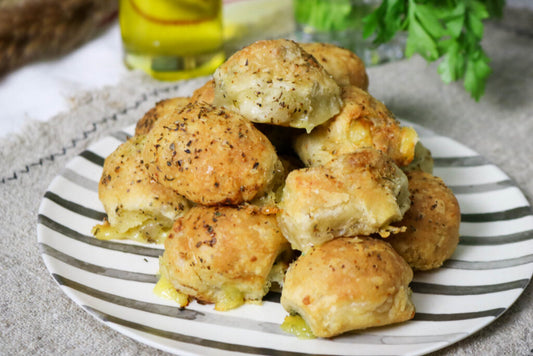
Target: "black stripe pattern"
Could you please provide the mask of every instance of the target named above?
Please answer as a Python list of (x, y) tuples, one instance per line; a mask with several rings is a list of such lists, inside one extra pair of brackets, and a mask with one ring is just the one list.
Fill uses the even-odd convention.
[(54, 193), (48, 190), (43, 197), (52, 201), (58, 205), (79, 215), (87, 217), (95, 220), (102, 221), (107, 215), (103, 212), (98, 211), (88, 208), (84, 206), (65, 199)]
[(93, 152), (89, 150), (86, 150), (82, 152), (79, 156), (84, 158), (90, 162), (91, 162), (99, 166), (103, 166), (105, 159), (105, 158), (100, 156)]
[(447, 158), (439, 157), (434, 157), (434, 165), (440, 167), (468, 167), (479, 166), (487, 164), (486, 159), (480, 156), (468, 156), (464, 157), (445, 157)]
[(524, 206), (511, 209), (494, 212), (487, 213), (469, 214), (461, 214), (461, 222), (471, 222), (475, 223), (484, 222), (497, 221), (510, 220), (517, 219), (532, 215), (531, 206)]

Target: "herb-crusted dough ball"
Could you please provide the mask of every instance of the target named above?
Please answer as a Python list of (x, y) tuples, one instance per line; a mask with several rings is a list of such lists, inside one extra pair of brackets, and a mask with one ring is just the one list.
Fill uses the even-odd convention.
[(238, 114), (223, 108), (197, 102), (189, 104), (176, 114), (165, 118), (149, 133), (143, 152), (143, 158), (150, 174), (157, 181), (183, 195), (193, 202), (206, 205), (227, 204), (240, 204), (268, 191), (277, 174), (283, 170), (282, 165), (271, 143), (253, 124)]
[(364, 62), (354, 53), (344, 48), (328, 43), (300, 43), (301, 47), (307, 52), (314, 56), (317, 60), (335, 80), (341, 86), (347, 86), (352, 85), (360, 88), (364, 90), (368, 89), (369, 81)]
[(341, 237), (314, 248), (306, 254), (299, 257), (289, 268), (286, 274), (281, 300), (282, 306), (290, 313), (300, 315), (311, 329), (314, 335), (320, 337), (332, 337), (348, 331), (355, 330), (401, 322), (413, 318), (415, 309), (410, 297), (411, 291), (408, 286), (413, 277), (413, 272), (404, 260), (384, 241), (367, 237)]
[(156, 103), (156, 105), (146, 112), (144, 116), (137, 122), (135, 131), (135, 135), (146, 135), (153, 127), (160, 118), (165, 116), (172, 115), (175, 111), (180, 109), (189, 103), (190, 98), (186, 97), (176, 97), (162, 100)]
[[(162, 242), (162, 237), (157, 234), (161, 229), (170, 228), (174, 220), (188, 210), (189, 202), (175, 191), (156, 182), (151, 179), (142, 161), (141, 154), (145, 141), (145, 135), (133, 137), (121, 145), (105, 159), (103, 170), (98, 189), (99, 198), (103, 205), (108, 217), (108, 222), (111, 226), (113, 234), (109, 234), (106, 224), (95, 230), (97, 238), (132, 238), (143, 241)], [(128, 230), (141, 227), (140, 234), (128, 234)]]
[(204, 102), (210, 104), (212, 104), (214, 99), (215, 88), (215, 84), (213, 79), (211, 79), (202, 86), (194, 91), (191, 98), (191, 101), (197, 101)]
[(440, 267), (444, 261), (451, 257), (459, 242), (460, 208), (457, 200), (453, 193), (441, 179), (425, 172), (419, 171), (412, 171), (407, 174), (412, 204), (400, 224), (407, 227), (406, 231), (393, 236), (387, 239), (393, 247), (409, 264), (414, 270), (428, 270)]
[(406, 176), (389, 158), (375, 149), (368, 148), (359, 150), (351, 154), (340, 156), (323, 166), (311, 167), (292, 171), (287, 177), (279, 206), (278, 222), (286, 238), (290, 241), (293, 248), (304, 252), (311, 248), (339, 236), (367, 235), (377, 233), (387, 236), (390, 231), (395, 231), (389, 226), (392, 222), (401, 220), (409, 205), (409, 197)]
[(222, 206), (216, 207), (194, 206), (184, 217), (177, 220), (170, 235), (165, 242), (165, 251), (161, 259), (160, 268), (161, 274), (180, 292), (205, 303), (214, 303), (217, 310), (226, 310), (238, 307), (245, 301), (260, 301), (268, 291), (272, 281), (280, 282), (288, 264), (286, 257), (290, 257), (290, 246), (279, 230), (274, 215), (265, 215), (251, 206), (241, 207)]
[(214, 79), (216, 84), (214, 103), (228, 107), (240, 113), (252, 122), (265, 123), (302, 128), (310, 131), (314, 127), (326, 121), (339, 112), (342, 102), (340, 96), (340, 88), (334, 80), (318, 62), (315, 58), (306, 52), (294, 41), (286, 40), (266, 40), (256, 42), (235, 53), (214, 72)]
[(324, 124), (314, 129), (311, 133), (298, 136), (295, 140), (294, 147), (303, 162), (309, 166), (324, 164), (337, 155), (349, 153), (361, 147), (374, 147), (391, 157), (399, 167), (404, 166), (413, 160), (418, 136), (415, 130), (409, 127), (402, 127), (385, 105), (363, 90), (354, 86), (343, 87), (343, 99), (344, 105), (340, 113)]

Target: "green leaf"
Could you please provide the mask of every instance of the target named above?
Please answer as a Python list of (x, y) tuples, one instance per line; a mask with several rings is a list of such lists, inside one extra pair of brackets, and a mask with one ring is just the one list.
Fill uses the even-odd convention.
[(474, 0), (469, 0), (471, 1), (466, 2), (469, 13), (479, 18), (480, 19), (485, 19), (489, 17), (489, 14), (485, 5), (482, 1)]
[(386, 11), (387, 2), (388, 1), (384, 0), (378, 8), (373, 12), (366, 16), (363, 20), (363, 37), (366, 38), (370, 37), (372, 34), (377, 33), (377, 37), (381, 38), (380, 34), (386, 30), (387, 26), (380, 21), (384, 16)]
[(447, 48), (447, 53), (444, 57), (442, 62), (438, 66), (437, 70), (441, 77), (444, 82), (448, 84), (456, 80), (460, 77), (463, 72), (464, 60), (463, 56), (459, 52), (459, 44), (455, 41), (451, 40), (450, 44)]
[(418, 53), (424, 57), (427, 61), (433, 61), (439, 58), (439, 52), (436, 44), (434, 40), (423, 28), (418, 21), (414, 21), (411, 19), (409, 26), (409, 32), (406, 44), (405, 55), (410, 58), (414, 53)]
[(391, 30), (398, 31), (403, 29), (405, 25), (406, 14), (407, 10), (407, 4), (405, 0), (388, 0), (389, 7), (384, 19), (385, 22), (388, 23), (391, 28)]
[(395, 35), (399, 31), (403, 30), (405, 26), (405, 21), (407, 10), (406, 0), (383, 0), (380, 6), (370, 14), (363, 19), (363, 37), (367, 38), (375, 33), (374, 43), (379, 44), (389, 42)]
[(465, 1), (446, 1), (447, 6), (437, 6), (434, 2), (434, 10), (435, 14), (439, 19), (444, 20), (460, 16), (464, 16), (466, 7)]
[(417, 4), (415, 10), (417, 19), (421, 24), (430, 36), (434, 38), (439, 38), (445, 35), (446, 31), (441, 24), (438, 17), (437, 17), (433, 7), (431, 5), (427, 5)]
[(482, 22), (481, 19), (473, 14), (469, 14), (468, 17), (468, 23), (467, 25), (473, 36), (474, 36), (478, 39), (481, 39), (483, 36), (484, 27)]
[(456, 80), (453, 63), (450, 59), (451, 57), (449, 54), (445, 56), (443, 61), (438, 65), (437, 71), (439, 74), (443, 82), (447, 84), (450, 84), (451, 82)]
[(378, 26), (378, 11), (374, 11), (363, 19), (363, 38), (368, 38), (377, 30)]
[(485, 4), (490, 18), (499, 18), (503, 17), (503, 9), (505, 5), (505, 0), (485, 0)]
[(446, 21), (446, 25), (447, 33), (454, 38), (458, 38), (461, 34), (463, 29), (465, 17), (463, 16), (457, 16)]
[(434, 16), (440, 20), (443, 23), (446, 30), (446, 35), (449, 35), (455, 38), (458, 38), (462, 32), (465, 20), (465, 15), (466, 7), (464, 1), (455, 1), (457, 2), (450, 1), (448, 6), (437, 6), (434, 4), (435, 7), (433, 8)]
[(471, 57), (467, 60), (466, 69), (464, 83), (465, 88), (477, 102), (480, 98), (484, 94), (485, 84), (487, 79), (491, 72), (491, 69), (489, 65), (489, 59), (481, 50), (470, 56)]
[(350, 14), (352, 7), (349, 0), (325, 1), (321, 0), (300, 0), (295, 1), (294, 8), (296, 21), (300, 23), (304, 23), (322, 31), (337, 30), (341, 30), (346, 28), (350, 21)]
[(439, 52), (440, 53), (446, 53), (450, 51), (450, 47), (456, 45), (457, 41), (456, 39), (452, 38), (447, 38), (447, 39), (439, 41), (437, 44)]

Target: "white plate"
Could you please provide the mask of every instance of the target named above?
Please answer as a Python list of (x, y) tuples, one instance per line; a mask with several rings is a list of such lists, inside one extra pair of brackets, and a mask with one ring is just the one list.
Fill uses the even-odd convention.
[(96, 194), (104, 158), (133, 132), (133, 127), (98, 141), (69, 163), (60, 175), (53, 180), (41, 203), (38, 224), (38, 241), (45, 264), (64, 292), (87, 311), (112, 328), (137, 340), (166, 351), (183, 354), (219, 355), (239, 353), (289, 355), (311, 354), (360, 355), (418, 355), (441, 349), (472, 334), (490, 323), (507, 310), (525, 289), (533, 273), (533, 214), (528, 201), (506, 174), (470, 149), (455, 141), (415, 126), (423, 142), (432, 152), (435, 159), (435, 175), (442, 177), (455, 193), (461, 206), (462, 218), (460, 243), (454, 255), (442, 268), (434, 272), (416, 273), (411, 286), (417, 311), (414, 320), (397, 325), (370, 329), (332, 339), (301, 340), (282, 331), (279, 326), (286, 314), (279, 303), (279, 295), (269, 293), (262, 305), (247, 305), (228, 312), (215, 312), (212, 306), (193, 303), (183, 310), (153, 294), (162, 246), (137, 244), (129, 242), (99, 241), (91, 236), (90, 229), (102, 220), (105, 214)]

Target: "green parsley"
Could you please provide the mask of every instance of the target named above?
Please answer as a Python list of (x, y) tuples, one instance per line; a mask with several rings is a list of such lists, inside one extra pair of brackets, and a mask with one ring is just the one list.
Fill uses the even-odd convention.
[(380, 6), (363, 20), (364, 24), (363, 36), (367, 38), (374, 34), (376, 44), (386, 43), (392, 39), (398, 31), (407, 31), (407, 40), (404, 54), (409, 57), (417, 53), (430, 62), (442, 59), (438, 66), (438, 72), (445, 83), (464, 79), (465, 89), (477, 102), (484, 93), (486, 81), (491, 72), (489, 64), (490, 60), (482, 48), (481, 43), (484, 31), (483, 21), (490, 18), (502, 17), (505, 0), (383, 0)]
[(371, 2), (359, 1), (355, 6), (353, 0), (293, 0), (296, 23), (305, 24), (319, 31), (341, 31), (350, 28), (361, 28), (363, 17), (372, 12), (378, 6)]

